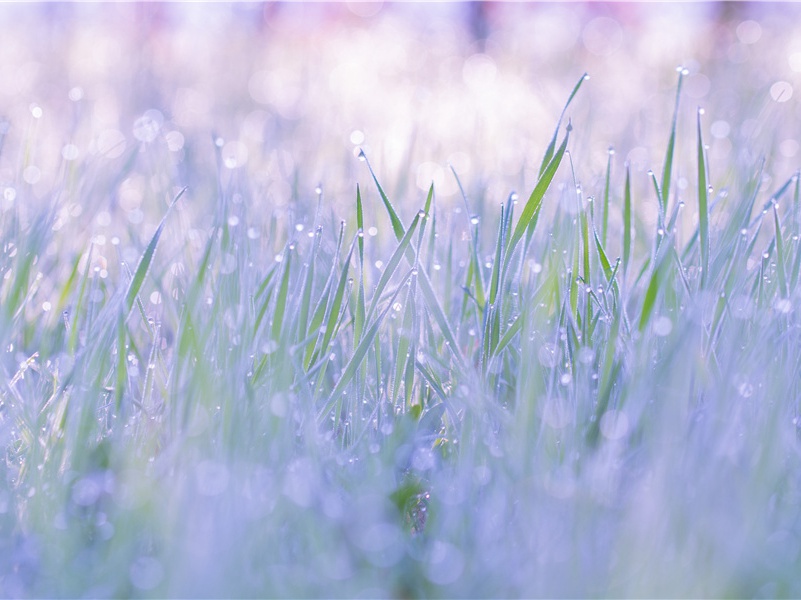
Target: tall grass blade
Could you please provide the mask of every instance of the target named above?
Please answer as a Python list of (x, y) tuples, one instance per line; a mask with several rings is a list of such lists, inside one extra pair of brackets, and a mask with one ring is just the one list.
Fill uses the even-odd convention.
[(631, 183), (631, 172), (630, 165), (626, 164), (626, 174), (624, 192), (623, 227), (623, 246), (622, 250), (623, 260), (623, 269), (624, 279), (628, 269), (631, 257), (632, 245), (632, 206)]
[(559, 118), (553, 135), (546, 150), (539, 170), (538, 177), (541, 178), (547, 167), (551, 163), (555, 150), (558, 137), (558, 133), (567, 110), (569, 106), (579, 90), (584, 81), (589, 80), (589, 75), (585, 72), (576, 83), (569, 96), (563, 108)]
[(517, 245), (528, 229), (533, 230), (536, 226), (544, 195), (548, 188), (564, 156), (572, 127), (568, 124), (564, 138), (558, 150), (542, 173), (526, 204), (523, 209), (513, 232), (509, 239), (505, 253), (504, 274), (508, 271), (509, 262)]
[(683, 78), (687, 73), (683, 67), (679, 67), (678, 71), (679, 75), (676, 93), (675, 105), (668, 144), (665, 159), (662, 176), (660, 202), (663, 214), (667, 212), (668, 203), (669, 201), (676, 136), (677, 123)]
[(373, 323), (369, 326), (343, 371), (322, 409), (318, 413), (318, 422), (322, 424), (324, 420), (336, 406), (337, 402), (353, 379), (361, 363), (364, 359), (371, 345), (376, 342), (378, 330), (386, 315), (392, 308), (394, 302), (398, 295), (412, 275), (410, 270), (403, 278), (401, 283), (392, 294), (387, 307), (382, 310)]
[(697, 145), (698, 179), (699, 222), (700, 240), (701, 274), (701, 288), (705, 287), (709, 274), (709, 256), (710, 252), (709, 229), (709, 217), (707, 171), (705, 152), (703, 141), (701, 125), (701, 117), (702, 111), (699, 107), (697, 118)]
[(168, 217), (172, 209), (188, 188), (184, 187), (175, 197), (170, 204), (167, 211), (163, 217), (140, 259), (136, 268), (132, 279), (127, 289), (124, 299), (124, 311), (127, 319), (130, 315), (137, 297), (149, 270)]
[(775, 234), (776, 262), (780, 296), (783, 298), (788, 298), (788, 286), (786, 272), (786, 262), (785, 248), (782, 233), (780, 220), (778, 214), (778, 204), (774, 203), (773, 210)]

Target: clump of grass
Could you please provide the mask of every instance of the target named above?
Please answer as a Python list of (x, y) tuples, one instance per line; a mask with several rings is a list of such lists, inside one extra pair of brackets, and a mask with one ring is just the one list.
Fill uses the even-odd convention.
[[(365, 156), (363, 166), (374, 193), (354, 184), (353, 214), (337, 225), (322, 203), (304, 228), (272, 216), (263, 237), (250, 236), (240, 224), (261, 208), (240, 179), (221, 180), (216, 214), (191, 248), (183, 205), (195, 194), (191, 182), (164, 207), (159, 224), (140, 246), (137, 268), (100, 278), (93, 245), (78, 249), (54, 227), (54, 210), (24, 223), (17, 206), (2, 214), (2, 332), (4, 385), (0, 393), (0, 592), (6, 595), (446, 596), (595, 595), (799, 595), (798, 363), (799, 179), (796, 173), (753, 212), (761, 196), (759, 171), (712, 197), (700, 111), (697, 126), (694, 199), (674, 185), (682, 72), (660, 183), (653, 175), (653, 193), (637, 195), (631, 170), (608, 154), (600, 209), (583, 197), (569, 152), (572, 123), (563, 121), (585, 78), (572, 89), (526, 202), (511, 193), (496, 212), (475, 213), (460, 181), (467, 213), (443, 217), (433, 184), (421, 207), (396, 209)], [(376, 236), (364, 237), (366, 202), (384, 210), (389, 225)], [(648, 231), (635, 210), (649, 203), (657, 207), (656, 227)], [(52, 244), (64, 250), (55, 261), (45, 250)], [(620, 227), (609, 216), (622, 203)], [(451, 234), (465, 228), (467, 244)]]

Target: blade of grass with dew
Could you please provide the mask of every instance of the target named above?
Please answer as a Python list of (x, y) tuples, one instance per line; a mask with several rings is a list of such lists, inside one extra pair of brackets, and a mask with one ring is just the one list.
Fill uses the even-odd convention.
[(119, 414), (128, 380), (126, 343), (127, 335), (127, 329), (123, 313), (120, 310), (117, 329), (117, 351), (116, 376), (114, 388), (115, 402), (115, 412)]
[(505, 253), (503, 275), (507, 272), (510, 260), (518, 243), (529, 228), (533, 230), (536, 226), (544, 195), (552, 181), (565, 153), (572, 125), (568, 124), (564, 139), (556, 153), (543, 171), (520, 216), (513, 232), (509, 239)]
[(667, 262), (665, 258), (669, 252), (663, 251), (657, 258), (654, 264), (652, 272), (641, 307), (638, 329), (641, 333), (644, 331), (650, 320), (654, 310), (659, 292), (663, 282)]
[(801, 270), (801, 242), (800, 240), (796, 247), (796, 252), (792, 268), (789, 289), (791, 293), (795, 291), (799, 278), (799, 273)]
[[(342, 223), (340, 229), (336, 248), (330, 271), (325, 284), (312, 315), (307, 331), (311, 334), (312, 341), (309, 342), (304, 353), (304, 368), (308, 370), (313, 362), (317, 361), (319, 349), (319, 344), (322, 334), (320, 331), (331, 301), (331, 292), (337, 273), (337, 261), (340, 254), (344, 238), (344, 223)], [(314, 337), (316, 331), (318, 336)]]
[[(411, 284), (407, 292), (402, 323), (400, 331), (399, 330), (397, 353), (395, 359), (395, 372), (392, 380), (390, 400), (393, 407), (397, 407), (398, 396), (401, 382), (407, 369), (407, 364), (414, 361), (414, 356), (410, 356), (410, 349), (412, 344), (413, 330), (414, 294), (414, 282), (415, 276), (412, 274)], [(401, 410), (407, 409), (405, 403)]]
[(341, 316), (340, 312), (342, 308), (344, 295), (347, 284), (350, 267), (351, 258), (356, 244), (352, 243), (343, 263), (338, 283), (330, 305), (326, 312), (325, 328), (319, 353), (326, 354), (330, 344), (338, 329), (338, 324)]
[(358, 248), (359, 270), (359, 278), (354, 319), (354, 340), (358, 343), (364, 327), (366, 313), (364, 283), (364, 224), (362, 200), (359, 186), (357, 183), (356, 196), (356, 205)]
[(619, 379), (619, 375), (624, 362), (617, 355), (617, 346), (620, 333), (620, 319), (617, 315), (613, 320), (608, 339), (606, 339), (602, 371), (599, 384), (594, 417), (591, 421), (586, 434), (587, 444), (591, 447), (595, 447), (599, 439), (601, 420), (608, 407), (615, 384)]
[(401, 221), (388, 197), (379, 182), (372, 167), (363, 150), (359, 151), (359, 158), (365, 162), (377, 188), (382, 201), (389, 216), (394, 233), (397, 239), (400, 240), (404, 234), (404, 228)]
[(270, 285), (277, 269), (271, 268), (270, 270), (264, 278), (257, 292), (254, 297), (261, 300), (260, 306), (258, 310), (253, 328), (253, 335), (255, 336), (259, 330), (262, 322), (266, 314), (272, 298), (272, 294), (274, 290), (274, 286)]
[(136, 299), (143, 284), (152, 262), (159, 241), (165, 226), (167, 218), (175, 205), (184, 194), (188, 188), (184, 187), (173, 199), (150, 241), (140, 259), (124, 298), (124, 309), (127, 320), (133, 308)]
[(699, 108), (697, 116), (697, 147), (698, 181), (699, 223), (700, 241), (701, 273), (700, 285), (704, 289), (709, 276), (709, 256), (710, 252), (709, 231), (709, 218), (707, 172), (705, 153), (703, 142), (701, 123), (702, 110)]
[(336, 408), (337, 402), (356, 374), (357, 370), (369, 349), (376, 342), (378, 330), (386, 315), (392, 308), (394, 302), (398, 295), (412, 275), (410, 270), (403, 278), (401, 283), (392, 294), (388, 306), (381, 311), (373, 322), (368, 328), (347, 364), (323, 407), (318, 413), (318, 423), (322, 424), (323, 421), (331, 411)]
[(784, 243), (782, 234), (781, 225), (778, 213), (778, 203), (773, 203), (773, 210), (775, 233), (776, 261), (780, 296), (783, 300), (788, 297), (788, 286), (787, 282)]
[(287, 247), (284, 252), (282, 261), (283, 267), (283, 271), (276, 298), (275, 306), (273, 310), (270, 334), (270, 341), (277, 343), (281, 337), (281, 332), (284, 325), (284, 317), (288, 300), (289, 282), (291, 269), (292, 257), (289, 247)]
[[(468, 220), (468, 231), (471, 255), (470, 262), (468, 266), (467, 277), (465, 285), (467, 289), (472, 290), (472, 294), (478, 305), (479, 310), (484, 310), (486, 302), (485, 289), (480, 262), (478, 256), (478, 242), (477, 238), (478, 226), (478, 221), (473, 223), (474, 218), (471, 213), (467, 197), (459, 177), (452, 165), (451, 171), (457, 183), (464, 204), (466, 216)], [(462, 310), (465, 310), (467, 298), (464, 298)], [(475, 282), (475, 286), (471, 288), (472, 282)]]
[(420, 220), (419, 214), (414, 219), (403, 237), (388, 261), (375, 288), (369, 308), (367, 311), (366, 322), (370, 322), (379, 301), (385, 289), (407, 250)]
[[(464, 368), (465, 361), (446, 316), (434, 291), (426, 271), (419, 267), (418, 282), (425, 301), (444, 336), (453, 355), (460, 368)], [(368, 166), (393, 224), (393, 230), (397, 240), (403, 239), (405, 232), (403, 226), (375, 176), (368, 162)], [(413, 248), (406, 248), (412, 255), (407, 257), (408, 262), (413, 266), (417, 263)]]
[(630, 262), (632, 247), (632, 206), (631, 183), (631, 172), (630, 165), (627, 164), (624, 191), (623, 229), (623, 247), (622, 251), (623, 257), (623, 274), (625, 278)]
[(504, 205), (501, 205), (501, 211), (495, 252), (490, 281), (489, 301), (485, 309), (486, 315), (483, 341), (482, 364), (486, 367), (497, 345), (500, 335), (500, 317), (502, 310), (502, 299), (499, 295), (500, 283), (500, 278), (503, 262), (503, 253), (506, 230), (506, 223)]
[(431, 215), (431, 211), (434, 195), (434, 185), (432, 181), (430, 185), (427, 195), (426, 201), (421, 216), (422, 221), (419, 230), (416, 256), (417, 254), (419, 258), (420, 250), (418, 250), (422, 247), (422, 243), (427, 224), (427, 222)]
[(79, 325), (82, 312), (83, 314), (86, 295), (86, 290), (88, 282), (92, 256), (94, 247), (94, 243), (91, 243), (86, 258), (86, 262), (81, 279), (76, 304), (73, 310), (73, 316), (70, 325), (70, 330), (68, 340), (68, 350), (69, 354), (74, 356), (77, 349), (79, 337)]
[(683, 77), (687, 74), (686, 69), (679, 67), (678, 72), (679, 74), (676, 95), (674, 111), (671, 125), (671, 129), (666, 153), (662, 176), (660, 202), (663, 214), (667, 212), (671, 183), (676, 137), (677, 124)]
[[(590, 220), (586, 210), (580, 210), (579, 214), (581, 233), (582, 261), (582, 275), (584, 282), (585, 289), (592, 289), (592, 279), (590, 253), (589, 228), (588, 224)], [(581, 325), (582, 339), (587, 340), (591, 337), (591, 330), (590, 326), (592, 319), (592, 304), (589, 297), (585, 294), (585, 314), (582, 320)]]
[(604, 275), (608, 283), (611, 283), (613, 275), (613, 270), (611, 264), (605, 251), (597, 230), (593, 224), (593, 236), (597, 253), (599, 258)]
[(546, 150), (537, 176), (541, 178), (547, 167), (551, 162), (555, 150), (558, 137), (558, 133), (567, 110), (572, 101), (578, 92), (583, 82), (589, 79), (589, 75), (585, 72), (580, 78), (572, 90), (563, 108), (559, 118), (553, 135)]
[(321, 237), (318, 229), (315, 233), (311, 254), (308, 260), (304, 265), (305, 271), (305, 277), (302, 290), (299, 310), (298, 323), (297, 343), (306, 338), (310, 330), (308, 329), (309, 317), (308, 317), (311, 305), (311, 298), (314, 281), (315, 266), (321, 243)]
[(610, 146), (608, 150), (608, 156), (604, 187), (604, 194), (601, 235), (604, 247), (607, 244), (608, 224), (610, 197), (611, 169), (612, 165), (612, 161), (614, 154), (614, 148)]

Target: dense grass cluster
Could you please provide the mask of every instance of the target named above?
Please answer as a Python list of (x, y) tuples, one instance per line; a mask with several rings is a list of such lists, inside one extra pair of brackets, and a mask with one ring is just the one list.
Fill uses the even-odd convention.
[[(418, 211), (396, 210), (364, 154), (362, 187), (353, 184), (352, 213), (340, 223), (318, 187), (315, 210), (266, 214), (240, 171), (227, 169), (218, 143), (216, 211), (199, 225), (188, 223), (194, 181), (150, 180), (167, 202), (146, 199), (164, 218), (154, 230), (128, 225), (131, 242), (95, 237), (89, 247), (74, 247), (74, 197), (97, 197), (96, 184), (114, 200), (127, 170), (158, 167), (160, 138), (130, 152), (121, 173), (94, 173), (92, 164), (66, 166), (48, 211), (26, 212), (23, 186), (7, 189), (2, 219), (0, 446), (0, 595), (17, 596), (647, 596), (800, 595), (801, 591), (801, 456), (799, 442), (799, 293), (801, 208), (798, 175), (767, 190), (759, 163), (738, 169), (718, 192), (710, 187), (701, 112), (695, 139), (677, 139), (677, 119), (683, 119), (681, 72), (662, 173), (651, 175), (651, 194), (634, 198), (630, 172), (610, 153), (600, 196), (585, 198), (570, 156), (571, 125), (565, 116), (584, 79), (575, 86), (546, 151), (531, 195), (476, 201), (467, 194), (460, 212), (440, 211), (433, 186)], [(673, 155), (679, 145), (692, 149), (692, 185), (678, 190)], [(384, 213), (378, 228), (364, 225), (367, 200)], [(87, 209), (114, 212), (115, 203), (103, 198)]]

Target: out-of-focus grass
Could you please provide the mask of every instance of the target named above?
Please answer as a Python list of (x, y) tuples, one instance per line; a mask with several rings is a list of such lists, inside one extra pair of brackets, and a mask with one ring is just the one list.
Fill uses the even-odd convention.
[[(61, 6), (4, 9), (3, 18), (19, 20), (5, 39), (3, 103), (10, 125), (0, 157), (0, 342), (0, 594), (10, 596), (799, 596), (801, 557), (797, 287), (801, 261), (797, 114), (798, 49), (791, 46), (793, 6), (772, 14), (703, 6), (636, 8), (635, 15), (587, 5), (494, 7), (488, 15), (489, 36), (471, 37), (460, 4), (432, 8), (391, 6), (366, 21), (340, 7)], [(576, 96), (558, 118), (571, 88)]]

